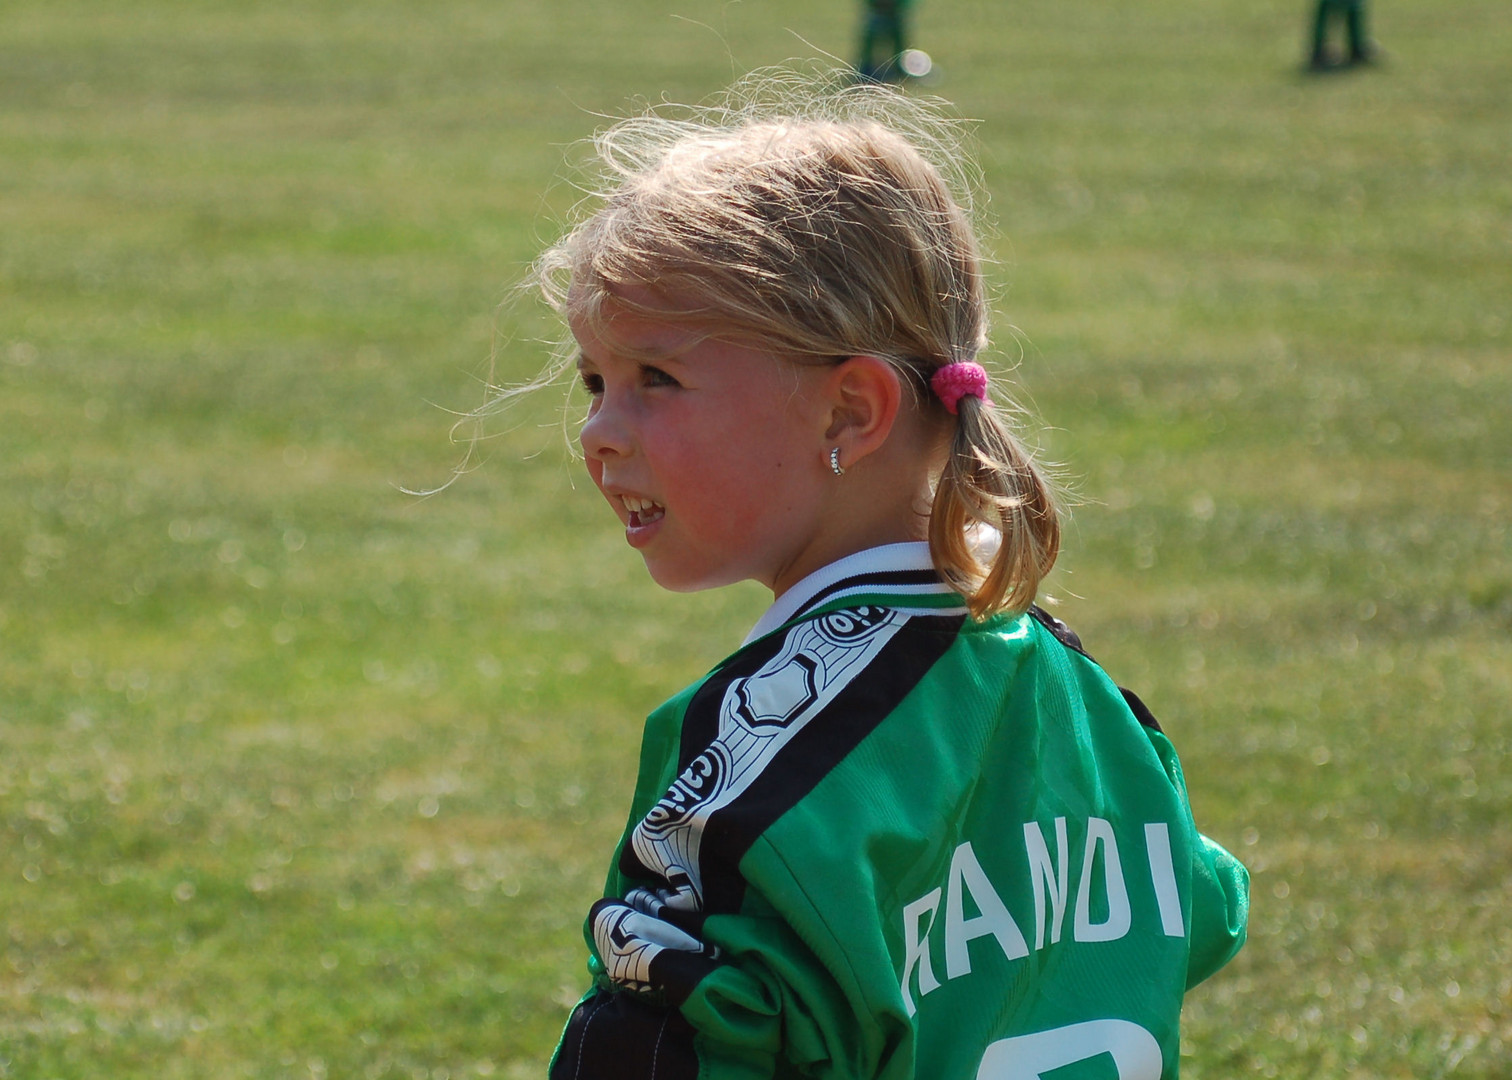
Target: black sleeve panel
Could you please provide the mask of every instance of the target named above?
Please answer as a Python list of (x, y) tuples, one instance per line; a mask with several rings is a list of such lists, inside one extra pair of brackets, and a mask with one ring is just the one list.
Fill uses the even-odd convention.
[(579, 1005), (570, 1018), (548, 1080), (697, 1080), (699, 1064), (694, 1044), (695, 1031), (675, 1008), (658, 1007), (631, 993), (598, 991)]

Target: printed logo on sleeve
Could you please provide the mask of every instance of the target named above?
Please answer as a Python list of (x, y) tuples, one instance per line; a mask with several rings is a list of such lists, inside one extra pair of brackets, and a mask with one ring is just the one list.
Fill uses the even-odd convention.
[(797, 625), (789, 632), (780, 652), (754, 673), (729, 685), (721, 702), (718, 733), (714, 741), (693, 760), (630, 835), (631, 850), (642, 865), (669, 883), (661, 899), (676, 911), (702, 910), (703, 892), (699, 853), (704, 830), (711, 815), (739, 798), (785, 746), (859, 674), (907, 622), (908, 617), (883, 608), (863, 607), (829, 614)]

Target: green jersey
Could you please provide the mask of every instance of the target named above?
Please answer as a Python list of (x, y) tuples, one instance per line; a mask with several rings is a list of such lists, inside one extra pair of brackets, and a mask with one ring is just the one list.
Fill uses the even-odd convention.
[(1042, 1075), (1157, 1080), (1176, 1077), (1182, 993), (1229, 961), (1244, 940), (1249, 884), (1243, 865), (1195, 830), (1176, 753), (1141, 703), (1115, 686), (1062, 625), (1040, 612), (975, 621), (930, 566), (927, 545), (906, 543), (859, 553), (814, 574), (781, 598), (739, 650), (648, 718), (629, 823), (585, 928), (593, 986), (570, 1018), (550, 1070), (555, 1078), (748, 1080), (797, 1076), (947, 1080), (1031, 1080)]

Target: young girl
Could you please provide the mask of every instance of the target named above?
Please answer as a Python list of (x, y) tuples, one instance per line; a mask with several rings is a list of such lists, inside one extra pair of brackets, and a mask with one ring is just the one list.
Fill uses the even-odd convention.
[(1059, 547), (1053, 494), (1011, 431), (980, 363), (988, 317), (974, 228), (945, 176), (961, 176), (959, 148), (928, 134), (929, 109), (879, 87), (857, 87), (775, 115), (723, 110), (696, 121), (627, 121), (599, 140), (614, 179), (604, 203), (544, 256), (538, 278), (571, 327), (591, 408), (580, 437), (589, 472), (658, 584), (681, 592), (755, 579), (775, 600), (736, 652), (648, 717), (629, 823), (585, 925), (592, 985), (570, 1018), (550, 1069), (552, 1078), (1030, 1078), (1080, 1062), (1123, 1080), (1176, 1077), (1181, 994), (1227, 962), (1244, 939), (1248, 881), (1242, 865), (1194, 829), (1176, 755), (1144, 706), (1112, 683), (1065, 627), (1032, 605)]

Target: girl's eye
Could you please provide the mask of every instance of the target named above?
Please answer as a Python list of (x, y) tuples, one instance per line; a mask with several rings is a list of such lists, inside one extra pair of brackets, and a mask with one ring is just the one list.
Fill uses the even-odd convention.
[(645, 385), (649, 387), (677, 387), (681, 385), (673, 376), (658, 368), (650, 366), (642, 366), (642, 378)]
[(603, 380), (601, 376), (595, 373), (589, 372), (582, 372), (580, 375), (581, 382), (584, 388), (590, 395), (595, 396), (602, 394), (603, 390)]

